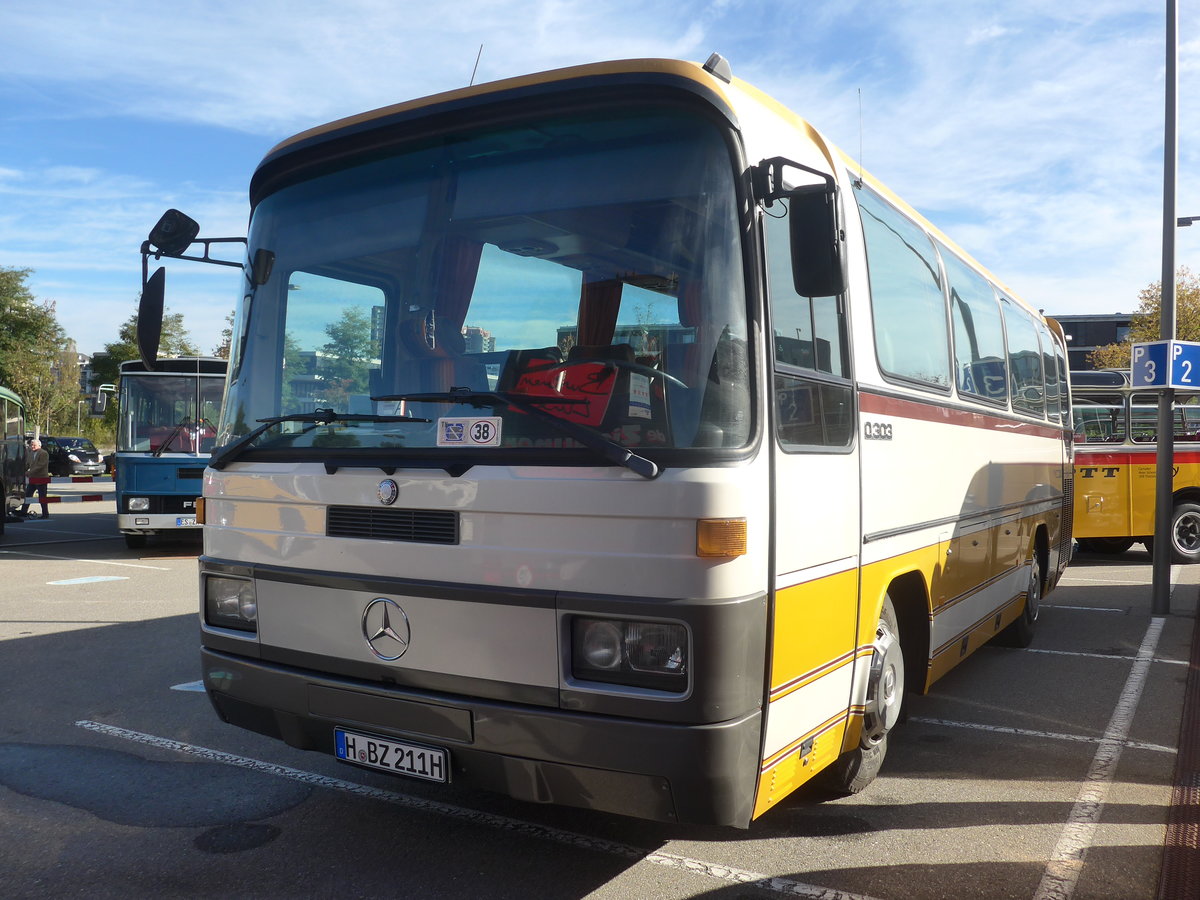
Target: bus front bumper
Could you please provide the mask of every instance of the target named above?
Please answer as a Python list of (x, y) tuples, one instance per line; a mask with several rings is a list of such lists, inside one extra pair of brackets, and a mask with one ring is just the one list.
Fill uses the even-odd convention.
[(335, 727), (446, 749), (454, 786), (494, 791), (525, 801), (563, 805), (674, 823), (747, 827), (752, 819), (760, 755), (761, 714), (757, 711), (734, 720), (706, 725), (686, 725), (568, 712), (562, 710), (401, 689), (333, 677), (202, 648), (202, 668), (206, 692), (222, 721), (284, 741), (291, 746), (333, 755)]
[(124, 533), (153, 533), (183, 529), (197, 529), (202, 527), (197, 521), (195, 511), (187, 514), (141, 514), (137, 513), (123, 514), (118, 514), (118, 529)]

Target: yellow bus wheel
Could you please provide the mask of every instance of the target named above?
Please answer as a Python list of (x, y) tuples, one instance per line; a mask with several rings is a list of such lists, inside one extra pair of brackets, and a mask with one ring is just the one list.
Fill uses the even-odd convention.
[(1180, 502), (1174, 506), (1172, 519), (1171, 536), (1172, 562), (1182, 564), (1200, 563), (1200, 504), (1189, 502)]

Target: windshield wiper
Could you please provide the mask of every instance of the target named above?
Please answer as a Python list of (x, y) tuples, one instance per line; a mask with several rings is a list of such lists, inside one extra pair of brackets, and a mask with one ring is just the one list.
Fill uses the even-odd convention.
[[(189, 418), (186, 418), (177, 424), (167, 437), (152, 454), (155, 457), (160, 457), (163, 453), (169, 449), (172, 442), (189, 428), (203, 429), (206, 425), (211, 427), (211, 423), (206, 419), (201, 418), (194, 421)], [(197, 436), (197, 444), (199, 439)]]
[(611, 462), (624, 467), (647, 479), (653, 479), (661, 472), (654, 462), (639, 455), (591, 429), (554, 415), (537, 404), (545, 403), (557, 405), (583, 403), (587, 400), (572, 398), (524, 396), (505, 392), (481, 391), (452, 387), (449, 392), (399, 394), (370, 398), (374, 401), (434, 402), (464, 404), (479, 408), (487, 406), (504, 405), (528, 414), (554, 427)]
[(310, 428), (303, 429), (300, 434), (305, 433), (313, 428), (337, 422), (408, 422), (429, 423), (431, 419), (399, 415), (353, 414), (339, 414), (330, 409), (319, 409), (309, 413), (298, 413), (256, 420), (262, 424), (234, 442), (214, 450), (208, 465), (216, 469), (222, 469), (238, 456), (258, 437), (275, 425), (286, 422), (303, 422), (312, 423)]

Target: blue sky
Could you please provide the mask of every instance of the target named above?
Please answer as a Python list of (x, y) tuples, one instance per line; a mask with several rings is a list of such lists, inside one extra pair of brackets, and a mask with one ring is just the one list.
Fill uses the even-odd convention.
[[(159, 7), (123, 0), (64, 0), (39, 8), (10, 1), (0, 4), (0, 266), (34, 269), (29, 284), (40, 300), (55, 302), (60, 322), (85, 354), (102, 349), (133, 312), (140, 287), (139, 245), (163, 209), (176, 206), (200, 221), (206, 236), (242, 235), (248, 214), (246, 187), (256, 163), (280, 139), (330, 119), (468, 84), (482, 43), (477, 82), (596, 60), (651, 56), (703, 60), (714, 50), (729, 58), (735, 74), (776, 96), (857, 158), (861, 139), (863, 163), (1028, 301), (1052, 314), (1133, 311), (1139, 289), (1160, 278), (1165, 3), (1101, 0), (754, 0), (457, 0), (452, 4), (388, 0), (181, 0)], [(1179, 214), (1200, 216), (1200, 0), (1179, 0)], [(167, 302), (204, 353), (215, 347), (238, 288), (237, 270), (176, 263), (170, 267)], [(1178, 232), (1178, 263), (1200, 269), (1200, 227)]]

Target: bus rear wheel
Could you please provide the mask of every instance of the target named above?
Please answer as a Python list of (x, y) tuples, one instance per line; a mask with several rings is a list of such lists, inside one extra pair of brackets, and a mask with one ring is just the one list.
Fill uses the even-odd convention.
[(856, 794), (866, 788), (876, 777), (886, 754), (888, 735), (900, 719), (904, 699), (905, 673), (898, 621), (890, 597), (886, 597), (877, 626), (870, 664), (866, 701), (859, 746), (843, 754), (820, 775), (820, 782), (823, 787), (840, 794)]
[(1172, 516), (1171, 537), (1172, 563), (1189, 564), (1200, 562), (1200, 504), (1189, 502), (1181, 502), (1175, 505)]
[(1030, 562), (1030, 569), (1024, 607), (1020, 615), (1001, 632), (996, 642), (1004, 646), (1025, 648), (1029, 646), (1032, 641), (1039, 612), (1042, 589), (1042, 577), (1040, 560), (1035, 549)]

